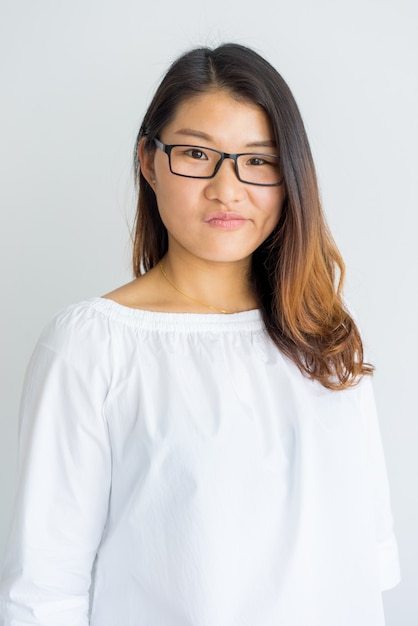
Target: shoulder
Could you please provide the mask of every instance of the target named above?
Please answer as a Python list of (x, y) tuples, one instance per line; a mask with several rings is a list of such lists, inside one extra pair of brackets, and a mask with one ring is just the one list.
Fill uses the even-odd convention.
[(41, 350), (52, 352), (70, 362), (77, 362), (81, 359), (89, 360), (103, 356), (108, 350), (112, 335), (114, 335), (118, 325), (116, 317), (112, 312), (113, 303), (98, 296), (90, 299), (68, 306), (57, 313), (45, 327), (40, 335), (35, 352)]
[(34, 403), (34, 398), (41, 394), (52, 403), (59, 396), (69, 403), (73, 397), (81, 398), (85, 393), (87, 396), (104, 398), (109, 388), (113, 365), (112, 355), (115, 351), (110, 338), (109, 323), (104, 311), (101, 311), (102, 298), (97, 297), (68, 306), (56, 314), (43, 330), (29, 360), (26, 370), (22, 399), (22, 408)]
[(40, 340), (46, 342), (53, 340), (58, 342), (68, 336), (69, 333), (88, 333), (93, 327), (97, 328), (103, 316), (100, 305), (101, 297), (94, 297), (78, 303), (72, 304), (57, 312), (43, 330)]
[(131, 282), (120, 287), (104, 296), (104, 298), (112, 301), (118, 304), (129, 308), (147, 311), (165, 311), (170, 310), (170, 301), (166, 296), (166, 284), (157, 268), (155, 267), (145, 274), (138, 277)]

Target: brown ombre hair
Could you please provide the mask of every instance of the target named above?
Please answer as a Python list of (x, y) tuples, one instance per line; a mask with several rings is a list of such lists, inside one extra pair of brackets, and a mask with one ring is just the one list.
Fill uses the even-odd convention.
[(153, 141), (173, 118), (179, 104), (191, 97), (213, 90), (225, 90), (234, 98), (260, 105), (268, 116), (279, 152), (286, 194), (280, 220), (272, 234), (253, 254), (251, 276), (267, 331), (280, 350), (296, 363), (303, 373), (330, 389), (342, 389), (354, 385), (363, 375), (372, 373), (374, 367), (364, 362), (362, 341), (356, 324), (344, 305), (341, 294), (344, 277), (344, 263), (328, 229), (321, 207), (315, 169), (303, 122), (292, 93), (279, 73), (264, 59), (254, 51), (238, 44), (225, 44), (215, 49), (197, 48), (183, 55), (172, 64), (157, 90), (144, 118), (135, 146), (135, 174), (139, 192), (134, 234), (133, 266), (136, 277), (149, 270), (161, 260), (168, 248), (167, 232), (160, 218), (154, 192), (143, 176), (138, 158), (138, 143), (145, 137), (145, 150), (155, 150)]

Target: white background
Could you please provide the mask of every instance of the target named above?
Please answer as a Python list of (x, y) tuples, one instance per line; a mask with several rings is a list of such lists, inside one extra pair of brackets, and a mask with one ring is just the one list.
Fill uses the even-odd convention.
[(348, 276), (346, 293), (360, 320), (370, 357), (376, 366), (375, 386), (392, 492), (395, 525), (400, 546), (403, 581), (397, 589), (384, 593), (388, 626), (416, 626), (418, 619), (417, 411), (415, 407), (417, 343), (414, 323), (416, 319), (418, 136), (418, 5), (415, 0), (296, 0), (261, 2), (234, 0), (144, 2), (140, 0), (1, 0), (0, 37), (1, 95), (0, 137), (1, 275), (2, 297), (1, 315), (0, 514), (0, 555), (5, 545), (14, 485), (18, 402), (25, 366), (41, 329), (58, 309), (87, 297), (101, 294), (130, 279), (130, 227), (134, 213), (131, 156), (136, 134), (146, 106), (165, 69), (176, 55), (196, 45), (213, 45), (232, 40), (254, 47), (276, 66), (288, 82), (301, 108), (316, 160), (326, 214), (347, 263)]

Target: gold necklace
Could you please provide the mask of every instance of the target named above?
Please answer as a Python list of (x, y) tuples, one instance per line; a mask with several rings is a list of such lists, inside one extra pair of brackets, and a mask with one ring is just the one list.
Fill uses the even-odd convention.
[(207, 307), (213, 311), (217, 313), (227, 314), (231, 314), (234, 312), (223, 309), (217, 307), (209, 304), (198, 299), (188, 294), (179, 288), (167, 275), (163, 265), (162, 261), (159, 262), (159, 267), (162, 274), (169, 284), (178, 292), (182, 295), (191, 300), (199, 304)]

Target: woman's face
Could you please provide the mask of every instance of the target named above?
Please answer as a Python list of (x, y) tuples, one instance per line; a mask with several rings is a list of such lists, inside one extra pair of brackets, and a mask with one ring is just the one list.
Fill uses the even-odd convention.
[[(214, 178), (208, 179), (185, 178), (170, 173), (168, 157), (161, 149), (156, 149), (154, 154), (146, 153), (141, 145), (140, 154), (142, 172), (154, 190), (161, 218), (168, 232), (169, 255), (178, 254), (213, 262), (235, 262), (248, 261), (252, 254), (269, 235), (278, 223), (284, 199), (283, 186), (260, 186), (243, 183), (236, 176), (234, 162), (230, 159), (225, 159)], [(267, 115), (262, 108), (252, 103), (237, 101), (224, 91), (213, 91), (191, 98), (180, 104), (173, 119), (162, 131), (159, 138), (165, 144), (187, 144), (220, 150), (231, 154), (247, 152), (278, 154)], [(196, 152), (192, 156), (200, 159), (200, 153)]]

